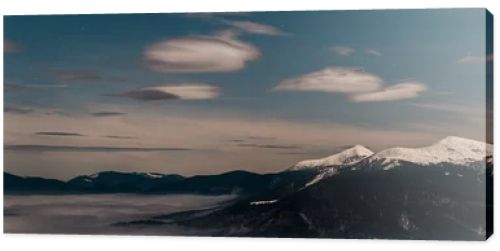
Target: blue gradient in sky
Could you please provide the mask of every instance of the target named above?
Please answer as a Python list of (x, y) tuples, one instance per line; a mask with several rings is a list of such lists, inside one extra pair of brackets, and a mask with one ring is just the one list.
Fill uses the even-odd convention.
[[(6, 103), (26, 104), (37, 106), (62, 106), (77, 109), (82, 103), (103, 102), (124, 102), (102, 95), (109, 93), (121, 92), (138, 87), (178, 81), (199, 81), (218, 84), (224, 88), (225, 99), (184, 103), (189, 106), (209, 106), (240, 110), (252, 113), (263, 113), (277, 117), (367, 124), (377, 126), (390, 126), (390, 120), (412, 120), (414, 107), (406, 105), (416, 100), (406, 100), (370, 104), (356, 104), (347, 101), (344, 95), (328, 93), (277, 93), (269, 90), (281, 80), (304, 74), (329, 66), (355, 66), (380, 76), (390, 84), (406, 79), (418, 80), (428, 85), (430, 90), (417, 99), (426, 102), (447, 102), (480, 107), (484, 101), (484, 64), (462, 65), (454, 62), (467, 55), (485, 55), (484, 9), (465, 9), (460, 10), (415, 10), (251, 13), (247, 15), (224, 17), (228, 19), (253, 21), (274, 26), (291, 34), (287, 36), (264, 36), (245, 34), (239, 39), (253, 44), (261, 50), (262, 56), (239, 71), (226, 73), (182, 74), (167, 74), (150, 71), (141, 64), (142, 51), (151, 43), (186, 35), (207, 35), (224, 28), (219, 24), (206, 19), (182, 14), (29, 16), (15, 16), (5, 17), (5, 38), (21, 44), (24, 49), (21, 53), (5, 56), (5, 82), (56, 85), (53, 73), (58, 70), (95, 70), (105, 78), (116, 79), (76, 85), (67, 88), (42, 90), (35, 92), (14, 92), (6, 94)], [(353, 47), (358, 51), (349, 57), (335, 55), (329, 49), (336, 45)], [(442, 116), (431, 111), (427, 112), (419, 110), (422, 119), (432, 120)], [(383, 52), (382, 56), (368, 56), (363, 51), (370, 48)], [(452, 92), (453, 96), (435, 95), (434, 92)], [(410, 111), (401, 113), (401, 108)]]

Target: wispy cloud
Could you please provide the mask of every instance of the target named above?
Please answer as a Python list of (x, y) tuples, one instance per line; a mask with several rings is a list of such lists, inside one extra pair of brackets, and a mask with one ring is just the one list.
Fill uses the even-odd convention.
[(188, 83), (184, 84), (172, 84), (156, 86), (146, 87), (134, 90), (118, 95), (138, 100), (143, 100), (147, 101), (152, 100), (173, 100), (177, 99), (188, 100), (196, 100), (213, 99), (217, 97), (221, 94), (220, 88), (212, 85), (197, 83)]
[(35, 109), (28, 107), (15, 106), (11, 106), (5, 105), (4, 107), (4, 111), (5, 113), (20, 114), (27, 114), (35, 112)]
[(371, 48), (367, 49), (365, 51), (366, 54), (374, 56), (382, 56), (383, 54), (379, 51), (375, 49)]
[(236, 144), (237, 147), (249, 147), (254, 148), (273, 149), (301, 149), (302, 147), (294, 145), (286, 145), (268, 144), (263, 144), (245, 143), (239, 143), (241, 144)]
[(107, 117), (120, 116), (128, 114), (123, 112), (106, 111), (101, 111), (99, 112), (95, 112), (91, 114), (92, 116), (99, 117)]
[(241, 143), (246, 141), (243, 139), (229, 139), (231, 140), (227, 140), (227, 142), (237, 143)]
[(347, 94), (350, 99), (355, 102), (367, 102), (388, 101), (406, 99), (417, 97), (421, 93), (427, 90), (427, 85), (416, 81), (410, 81), (397, 83), (391, 86), (387, 86), (382, 78), (374, 74), (362, 70), (358, 68), (330, 67), (319, 71), (314, 72), (298, 77), (284, 80), (274, 87), (273, 90), (280, 91), (310, 91), (319, 92), (342, 93)]
[(103, 78), (102, 77), (98, 72), (94, 70), (89, 70), (82, 69), (78, 70), (59, 70), (55, 72), (55, 77), (60, 81), (89, 81), (100, 80)]
[(55, 115), (59, 115), (63, 116), (68, 115), (61, 109), (55, 108), (33, 107), (14, 105), (6, 104), (4, 107), (4, 112), (7, 114), (27, 115), (32, 114), (38, 114)]
[(273, 140), (277, 139), (275, 137), (263, 136), (248, 136), (247, 139), (254, 140)]
[(237, 146), (244, 147), (255, 147), (259, 145), (262, 146), (271, 146), (268, 144), (262, 144), (262, 142), (269, 142), (278, 140), (274, 137), (262, 136), (248, 136), (246, 137), (239, 138), (227, 140), (225, 141), (228, 142), (233, 143)]
[(166, 100), (175, 100), (180, 99), (179, 97), (171, 93), (167, 93), (160, 90), (153, 90), (146, 88), (141, 88), (135, 90), (129, 91), (125, 93), (119, 94), (112, 94), (107, 96), (109, 96), (126, 97), (137, 100), (149, 101)]
[(249, 21), (241, 21), (227, 20), (225, 19), (221, 21), (223, 23), (230, 26), (247, 33), (254, 34), (268, 35), (275, 36), (279, 36), (288, 35), (288, 33), (284, 32), (277, 28), (273, 26), (268, 25)]
[(337, 54), (343, 56), (348, 56), (352, 55), (355, 51), (356, 50), (350, 47), (342, 46), (335, 46), (331, 48), (332, 51)]
[(457, 60), (457, 63), (462, 64), (475, 64), (484, 62), (488, 62), (493, 61), (493, 54), (485, 56), (480, 56), (468, 55), (461, 58)]
[[(274, 137), (262, 136), (247, 136), (247, 137), (239, 139), (233, 139), (228, 141), (235, 144), (232, 146), (247, 148), (273, 149), (287, 149), (291, 150), (296, 149), (302, 149), (302, 146), (283, 144), (270, 144), (266, 142), (269, 142), (278, 140)], [(265, 142), (267, 143), (262, 143)]]
[(27, 84), (9, 83), (5, 83), (4, 85), (7, 90), (11, 90), (30, 89), (44, 89), (61, 88), (65, 88), (68, 86), (65, 84)]
[(185, 148), (154, 148), (132, 147), (118, 147), (96, 146), (80, 146), (58, 145), (11, 145), (7, 144), (4, 148), (5, 150), (16, 151), (41, 152), (154, 152), (177, 151), (188, 151), (193, 149)]
[[(228, 12), (224, 13), (191, 13), (186, 16), (200, 18), (209, 21), (213, 23), (220, 24), (228, 26), (236, 32), (239, 33), (244, 33), (261, 35), (280, 36), (286, 35), (290, 35), (290, 33), (285, 32), (274, 26), (246, 20), (242, 19), (250, 14), (246, 12)], [(238, 17), (238, 20), (233, 19)]]
[(354, 93), (375, 91), (381, 88), (384, 83), (380, 77), (357, 68), (330, 67), (298, 77), (284, 80), (274, 87), (274, 90), (283, 91), (315, 91), (322, 92), (345, 93)]
[(144, 62), (149, 69), (160, 72), (175, 73), (224, 72), (228, 72), (240, 70), (249, 62), (257, 59), (260, 55), (259, 49), (250, 44), (242, 41), (236, 38), (234, 33), (228, 32), (211, 36), (197, 36), (176, 38), (153, 44), (147, 47), (144, 52)]
[(374, 102), (389, 101), (407, 99), (413, 98), (418, 96), (422, 92), (426, 91), (427, 87), (425, 84), (417, 82), (404, 82), (400, 83), (387, 87), (375, 92), (361, 93), (352, 95), (351, 98), (354, 102)]
[(42, 109), (38, 111), (46, 115), (56, 115), (67, 116), (71, 116), (71, 113), (68, 112), (63, 109), (59, 108), (45, 108), (47, 109)]
[(462, 113), (471, 115), (472, 114), (479, 114), (484, 113), (483, 108), (476, 108), (469, 106), (453, 104), (435, 103), (414, 103), (413, 106), (430, 110), (449, 112), (456, 113)]
[[(346, 46), (335, 46), (330, 48), (335, 53), (342, 56), (350, 56), (356, 52), (356, 49)], [(364, 50), (365, 54), (372, 56), (380, 56), (384, 55), (378, 50), (373, 48), (368, 48)]]
[(107, 136), (102, 136), (106, 138), (117, 139), (135, 139), (135, 137), (129, 136), (113, 135), (105, 135)]
[(78, 136), (76, 137), (87, 136), (82, 134), (73, 132), (66, 132), (52, 131), (48, 132), (44, 131), (45, 132), (38, 132), (34, 133), (37, 135), (48, 136)]

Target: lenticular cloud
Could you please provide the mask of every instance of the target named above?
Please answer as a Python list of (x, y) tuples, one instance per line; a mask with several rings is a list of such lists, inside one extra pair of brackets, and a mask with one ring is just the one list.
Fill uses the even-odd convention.
[(422, 92), (427, 91), (427, 86), (419, 82), (402, 82), (385, 88), (379, 91), (367, 93), (362, 93), (351, 96), (351, 99), (356, 102), (376, 102), (396, 100), (408, 99), (416, 97)]
[(192, 100), (196, 100), (213, 99), (219, 96), (221, 92), (220, 88), (215, 86), (210, 85), (201, 83), (187, 83), (183, 84), (170, 84), (155, 86), (145, 87), (138, 89), (130, 91), (121, 95), (134, 99), (141, 100), (168, 100), (173, 99)]
[(357, 68), (329, 67), (324, 69), (297, 77), (284, 80), (279, 83), (272, 89), (278, 91), (303, 91), (318, 92), (341, 93), (347, 94), (350, 100), (357, 103), (368, 102), (379, 102), (408, 99), (417, 97), (428, 89), (425, 84), (415, 81), (409, 81), (397, 83), (388, 87), (383, 79), (376, 75)]
[(171, 73), (192, 73), (215, 72), (227, 72), (236, 71), (242, 69), (247, 62), (257, 59), (261, 53), (252, 45), (236, 39), (233, 34), (223, 34), (216, 36), (204, 36), (177, 38), (157, 43), (150, 46), (144, 51), (144, 59), (147, 67), (155, 71)]
[(281, 82), (273, 89), (275, 90), (288, 91), (312, 91), (327, 92), (350, 93), (355, 93), (375, 91), (379, 89), (384, 85), (384, 81), (379, 77), (375, 75), (355, 68), (329, 67), (324, 69), (314, 72), (295, 78), (288, 79)]

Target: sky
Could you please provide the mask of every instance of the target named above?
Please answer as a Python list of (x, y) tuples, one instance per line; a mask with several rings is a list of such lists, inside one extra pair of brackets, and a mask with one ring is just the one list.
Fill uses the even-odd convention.
[(487, 50), (485, 9), (442, 9), (436, 10), (324, 11), (292, 12), (147, 14), (4, 16), (4, 170), (15, 174), (68, 179), (77, 175), (94, 173), (104, 170), (173, 173), (184, 175), (212, 174), (241, 169), (262, 173), (282, 171), (300, 160), (327, 156), (358, 143), (376, 151), (395, 146), (412, 147), (424, 146), (450, 135), (485, 141), (486, 93), (486, 67), (493, 57)]

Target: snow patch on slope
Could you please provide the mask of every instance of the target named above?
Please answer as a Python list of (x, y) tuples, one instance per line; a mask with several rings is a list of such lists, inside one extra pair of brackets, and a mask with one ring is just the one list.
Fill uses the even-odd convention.
[(147, 173), (140, 173), (146, 177), (152, 178), (155, 179), (163, 178), (165, 176), (162, 174), (149, 172)]
[(319, 182), (320, 181), (328, 177), (330, 177), (338, 173), (338, 170), (335, 168), (330, 168), (326, 170), (325, 170), (318, 174), (310, 181), (304, 186), (304, 188), (312, 185)]
[(277, 202), (279, 201), (275, 199), (276, 200), (260, 201), (256, 201), (250, 202), (250, 205), (253, 206), (267, 205), (276, 203)]

